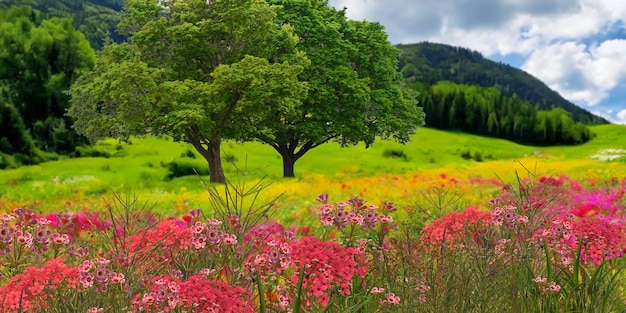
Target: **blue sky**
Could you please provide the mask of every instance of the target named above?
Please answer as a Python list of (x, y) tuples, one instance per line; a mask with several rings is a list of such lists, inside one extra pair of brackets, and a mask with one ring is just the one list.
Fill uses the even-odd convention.
[(415, 43), (428, 40), (477, 50), (490, 59), (504, 62), (520, 68), (540, 79), (567, 99), (584, 108), (617, 123), (626, 124), (626, 2), (622, 0), (329, 0), (329, 4), (338, 8), (347, 8), (347, 14), (350, 19), (376, 21), (384, 25), (392, 43)]

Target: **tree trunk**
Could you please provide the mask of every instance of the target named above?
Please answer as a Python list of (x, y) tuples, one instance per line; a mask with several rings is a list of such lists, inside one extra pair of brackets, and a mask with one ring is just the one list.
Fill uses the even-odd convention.
[(295, 150), (297, 145), (297, 141), (293, 141), (291, 144), (279, 145), (273, 145), (273, 148), (281, 155), (283, 164), (283, 177), (295, 177), (295, 170), (294, 172), (295, 162), (298, 160), (307, 152), (311, 149), (319, 145), (320, 144), (314, 144), (310, 142), (305, 143), (296, 153)]
[(283, 177), (295, 177), (294, 166), (295, 168), (295, 163), (298, 158), (297, 158), (292, 154), (288, 152), (284, 153), (281, 153), (283, 166)]
[(226, 182), (225, 177), (222, 166), (220, 150), (221, 143), (221, 139), (217, 139), (215, 140), (211, 140), (207, 148), (207, 156), (204, 158), (208, 161), (210, 181), (212, 183), (219, 183), (223, 184)]
[(200, 140), (196, 137), (188, 135), (188, 140), (207, 162), (209, 167), (209, 174), (211, 183), (219, 183), (223, 184), (226, 182), (222, 166), (220, 151), (221, 142), (221, 138), (214, 139), (209, 141), (206, 148), (205, 148)]

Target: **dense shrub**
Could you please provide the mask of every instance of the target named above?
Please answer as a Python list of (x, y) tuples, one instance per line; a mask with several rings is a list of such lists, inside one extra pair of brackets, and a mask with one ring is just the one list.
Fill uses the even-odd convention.
[(383, 157), (388, 158), (401, 159), (404, 161), (410, 161), (410, 160), (408, 156), (403, 150), (397, 149), (385, 149), (382, 154)]
[(165, 180), (170, 180), (175, 178), (180, 177), (191, 175), (196, 175), (196, 172), (201, 175), (204, 175), (208, 173), (208, 164), (205, 162), (184, 158), (186, 159), (176, 159), (170, 162), (162, 164), (168, 169), (168, 173)]

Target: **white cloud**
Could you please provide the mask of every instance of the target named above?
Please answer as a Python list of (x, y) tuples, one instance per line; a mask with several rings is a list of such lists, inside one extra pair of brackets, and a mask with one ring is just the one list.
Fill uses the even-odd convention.
[(620, 110), (616, 115), (616, 119), (612, 119), (612, 122), (619, 124), (626, 124), (626, 109), (622, 109), (624, 110)]
[(626, 28), (626, 6), (622, 0), (388, 0), (330, 0), (330, 4), (339, 7), (347, 7), (347, 14), (351, 19), (377, 21), (384, 25), (393, 43), (414, 43), (426, 40), (470, 48), (478, 51), (489, 57), (496, 55), (505, 56), (514, 54), (525, 59), (523, 68), (542, 80), (569, 100), (582, 105), (597, 106), (610, 96), (614, 88), (626, 82), (626, 39), (609, 39), (609, 32)]
[(581, 103), (591, 106), (598, 105), (610, 95), (611, 90), (617, 86), (620, 82), (626, 80), (626, 40), (608, 40), (597, 46), (590, 46), (572, 41), (558, 43), (538, 48), (530, 54), (522, 68), (539, 78), (566, 98), (577, 103)]

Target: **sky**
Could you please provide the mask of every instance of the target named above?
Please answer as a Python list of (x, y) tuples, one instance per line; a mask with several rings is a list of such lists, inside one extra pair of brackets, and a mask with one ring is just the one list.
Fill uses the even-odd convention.
[(538, 78), (572, 102), (615, 123), (626, 124), (626, 0), (329, 0), (329, 4), (339, 9), (346, 7), (347, 16), (351, 19), (378, 22), (384, 26), (392, 44), (407, 44), (427, 41), (464, 47), (481, 52), (487, 58), (509, 64), (522, 69)]

